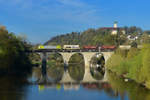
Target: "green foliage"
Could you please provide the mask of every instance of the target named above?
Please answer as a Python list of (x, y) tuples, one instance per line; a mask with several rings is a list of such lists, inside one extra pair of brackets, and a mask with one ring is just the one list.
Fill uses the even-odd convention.
[(119, 55), (123, 55), (121, 53), (115, 54), (109, 59), (107, 65), (106, 65), (108, 69), (118, 74), (119, 75), (124, 75), (124, 76), (134, 80), (139, 83), (146, 85), (146, 87), (150, 88), (150, 77), (149, 79), (150, 73), (150, 61), (149, 63), (150, 56), (149, 51), (150, 53), (150, 44), (146, 44), (145, 46), (144, 44), (142, 50), (139, 51), (137, 48), (131, 48), (129, 52), (127, 53), (127, 57), (123, 57)]
[(125, 80), (115, 75), (114, 73), (108, 72), (108, 79), (110, 83), (113, 90), (120, 94), (120, 96), (128, 95), (129, 99), (132, 100), (149, 100), (150, 98), (150, 90), (146, 89), (145, 87), (141, 86), (133, 81), (127, 82), (123, 81)]
[(131, 45), (132, 48), (137, 48), (137, 44), (138, 45), (136, 42), (132, 42)]
[(127, 58), (130, 59), (136, 56), (137, 54), (138, 56), (139, 50), (136, 48), (131, 48), (127, 53)]
[(27, 41), (22, 40), (21, 38), (17, 37), (12, 33), (10, 33), (6, 30), (2, 29), (0, 29), (0, 67), (1, 71), (0, 73), (4, 73), (7, 74), (5, 73), (23, 74), (23, 76), (26, 72), (27, 73), (31, 71), (31, 64), (29, 60), (29, 57), (26, 52), (29, 48), (29, 45), (25, 42)]
[(111, 70), (117, 74), (118, 75), (120, 75), (128, 73), (128, 62), (126, 61), (125, 60), (122, 56), (115, 54), (113, 55), (112, 56), (109, 60), (108, 60), (106, 65), (107, 69)]
[[(82, 46), (85, 45), (111, 45), (126, 44), (130, 44), (130, 42), (127, 38), (127, 34), (128, 35), (134, 36), (132, 37), (138, 36), (143, 33), (142, 29), (134, 26), (132, 27), (124, 27), (123, 29), (124, 29), (126, 34), (122, 33), (122, 28), (121, 29), (118, 29), (118, 35), (111, 35), (112, 29), (105, 29), (101, 28), (95, 29), (91, 29), (91, 28), (86, 30), (82, 32), (73, 32), (62, 35), (57, 36), (52, 38), (45, 43), (45, 45), (57, 45), (74, 44), (78, 44)], [(139, 40), (139, 42), (137, 43), (139, 43), (143, 42)], [(148, 38), (146, 37), (144, 36), (144, 38)], [(142, 39), (141, 37), (140, 39)]]
[(98, 30), (93, 29), (89, 29), (81, 33), (73, 32), (72, 33), (58, 36), (55, 37), (45, 43), (47, 45), (54, 45), (61, 44), (59, 45), (70, 44), (78, 44), (82, 46), (85, 45), (103, 45), (101, 44), (108, 45), (115, 45), (116, 43), (116, 36), (111, 35), (111, 31), (110, 30), (96, 29)]
[(75, 54), (70, 58), (68, 67), (68, 71), (71, 77), (75, 80), (79, 81), (83, 79), (85, 70), (84, 68), (85, 64), (84, 63), (84, 59), (82, 55), (78, 53), (76, 54)]
[(127, 56), (128, 50), (123, 50), (118, 48), (117, 50), (116, 48), (115, 54), (119, 55), (124, 58), (128, 57)]
[(35, 66), (39, 66), (41, 63), (41, 59), (39, 54), (35, 53), (31, 53), (29, 56), (30, 60), (34, 67)]
[(144, 44), (150, 43), (150, 39), (149, 34), (145, 33), (141, 35), (143, 36), (140, 37), (140, 41)]
[(49, 55), (47, 65), (48, 69), (47, 67), (47, 73), (49, 77), (52, 77), (50, 78), (57, 82), (58, 81), (60, 81), (64, 73), (64, 64), (63, 59), (61, 55), (56, 53), (57, 54), (50, 54), (50, 57)]

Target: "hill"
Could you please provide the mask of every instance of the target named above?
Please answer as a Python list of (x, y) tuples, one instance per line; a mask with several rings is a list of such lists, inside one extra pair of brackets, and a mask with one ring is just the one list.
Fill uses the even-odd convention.
[[(129, 35), (141, 37), (143, 33), (148, 32), (146, 31), (143, 32), (142, 29), (134, 26), (130, 27), (128, 27), (118, 28), (118, 35), (111, 35), (112, 29), (107, 28), (103, 29), (105, 28), (91, 29), (86, 30), (83, 32), (73, 32), (57, 36), (54, 37), (49, 40), (45, 43), (43, 44), (46, 45), (59, 45), (57, 44), (62, 45), (69, 44), (76, 45), (78, 44), (82, 46), (85, 45), (117, 45), (117, 43), (122, 44), (129, 44), (130, 42), (129, 40), (128, 42), (127, 36)], [(123, 29), (124, 29), (126, 33), (124, 34), (120, 31)]]

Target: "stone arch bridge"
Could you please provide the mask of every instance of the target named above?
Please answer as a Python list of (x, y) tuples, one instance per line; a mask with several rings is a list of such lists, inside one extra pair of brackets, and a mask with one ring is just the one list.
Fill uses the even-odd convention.
[[(71, 56), (77, 53), (83, 54), (82, 55), (84, 59), (85, 67), (84, 79), (83, 77), (82, 83), (83, 82), (95, 82), (98, 80), (95, 80), (92, 76), (90, 72), (90, 62), (93, 56), (97, 55), (95, 54), (101, 54), (104, 58), (106, 64), (107, 61), (111, 56), (114, 52), (112, 51), (103, 52), (89, 51), (80, 51), (82, 50), (73, 52), (72, 51), (68, 52), (69, 51), (56, 51), (58, 50), (54, 51), (55, 50), (51, 51), (52, 50), (48, 51), (42, 50), (43, 51), (36, 50), (38, 51), (33, 51), (40, 54), (41, 56), (42, 62), (43, 60), (46, 61), (48, 53), (49, 54), (54, 53), (58, 53), (62, 55), (63, 59), (65, 64), (68, 65), (69, 59), (70, 61)], [(66, 71), (63, 76), (61, 81), (59, 81), (63, 83), (68, 82), (75, 82), (70, 76), (68, 72), (69, 71)], [(44, 73), (45, 71), (45, 75), (46, 73), (46, 65), (42, 64), (42, 70), (45, 70)], [(104, 80), (108, 80), (106, 78), (105, 79), (106, 73), (104, 76)]]
[[(104, 56), (105, 62), (106, 63), (109, 58), (110, 58), (113, 53), (114, 52), (74, 52), (70, 53), (64, 52), (59, 53), (61, 54), (65, 62), (68, 64), (69, 60), (70, 60), (71, 56), (77, 53), (79, 53), (83, 55), (85, 66), (85, 71), (84, 76), (82, 82), (96, 82), (99, 80), (94, 79), (91, 74), (90, 71), (90, 62), (93, 56), (94, 56), (99, 53), (102, 54), (103, 58)], [(74, 82), (76, 81), (72, 79), (69, 74), (68, 72), (69, 71), (65, 72), (61, 81), (59, 81), (64, 83), (67, 82)], [(108, 80), (105, 78), (106, 76), (106, 74), (104, 75), (104, 79), (100, 81), (104, 81)]]

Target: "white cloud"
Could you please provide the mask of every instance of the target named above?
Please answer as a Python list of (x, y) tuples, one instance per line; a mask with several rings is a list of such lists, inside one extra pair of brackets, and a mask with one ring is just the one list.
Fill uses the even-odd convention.
[[(50, 24), (54, 24), (57, 26), (64, 24), (69, 26), (71, 24), (89, 24), (95, 24), (96, 22), (100, 22), (99, 15), (98, 17), (99, 10), (96, 9), (96, 8), (89, 4), (80, 0), (54, 0), (56, 1), (50, 0), (0, 0), (6, 3), (6, 1), (9, 2), (9, 6), (7, 9), (9, 10), (15, 8), (16, 15), (23, 19), (24, 20), (26, 20), (37, 23), (46, 23), (50, 25)], [(11, 5), (13, 6), (10, 6)]]
[(0, 0), (0, 3), (2, 3), (8, 6), (7, 8), (8, 10), (13, 9), (15, 9), (16, 14), (21, 17), (40, 22), (45, 21), (49, 22), (54, 21), (66, 21), (67, 23), (71, 23), (71, 22), (75, 23), (79, 23), (88, 24), (92, 22), (99, 21), (99, 16), (97, 16), (98, 10), (91, 5), (87, 3), (84, 0), (84, 2), (81, 0), (54, 0), (56, 1), (50, 0)]
[(99, 16), (97, 16), (98, 10), (93, 7), (90, 5), (84, 2), (81, 2), (81, 0), (57, 0), (57, 4), (55, 1), (55, 4), (49, 3), (48, 5), (44, 5), (36, 6), (38, 5), (33, 5), (34, 10), (31, 10), (27, 12), (31, 14), (32, 15), (27, 17), (33, 17), (34, 20), (48, 21), (52, 22), (50, 21), (66, 21), (68, 23), (72, 23), (70, 22), (77, 23), (86, 23), (84, 24), (90, 23), (95, 21), (99, 21)]

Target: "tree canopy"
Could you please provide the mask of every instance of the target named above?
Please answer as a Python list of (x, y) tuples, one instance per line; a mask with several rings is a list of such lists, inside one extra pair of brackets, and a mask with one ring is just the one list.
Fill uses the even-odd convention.
[(30, 71), (31, 68), (27, 53), (24, 51), (28, 51), (26, 50), (29, 49), (29, 47), (26, 41), (22, 40), (22, 38), (16, 36), (12, 33), (9, 33), (6, 29), (2, 27), (1, 29), (0, 27), (0, 67), (1, 73), (13, 73), (22, 74)]

